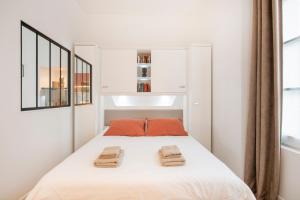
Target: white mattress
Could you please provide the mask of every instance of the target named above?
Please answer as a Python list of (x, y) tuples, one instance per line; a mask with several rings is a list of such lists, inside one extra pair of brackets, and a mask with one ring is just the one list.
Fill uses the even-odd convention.
[[(254, 200), (255, 198), (249, 188), (221, 162), (190, 136), (158, 137), (111, 137), (99, 135), (93, 139), (44, 176), (29, 194), (26, 200), (193, 200)], [(124, 150), (124, 158), (119, 168), (97, 168), (93, 166), (93, 162), (105, 146), (111, 145), (120, 145)], [(178, 167), (162, 167), (159, 162), (157, 150), (163, 145), (174, 145), (178, 145), (186, 159), (186, 165)]]

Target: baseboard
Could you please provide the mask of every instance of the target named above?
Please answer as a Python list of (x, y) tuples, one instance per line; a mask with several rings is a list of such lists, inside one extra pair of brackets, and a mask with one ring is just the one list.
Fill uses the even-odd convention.
[(279, 195), (278, 196), (278, 200), (286, 200), (284, 198)]

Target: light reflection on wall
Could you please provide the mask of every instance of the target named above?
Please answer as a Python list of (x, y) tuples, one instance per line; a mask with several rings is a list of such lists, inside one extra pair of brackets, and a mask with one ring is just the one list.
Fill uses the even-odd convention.
[(112, 101), (113, 99), (114, 106), (121, 107), (149, 107), (153, 106), (160, 107), (164, 107), (173, 106), (176, 98), (176, 96), (163, 95), (161, 96), (112, 96)]

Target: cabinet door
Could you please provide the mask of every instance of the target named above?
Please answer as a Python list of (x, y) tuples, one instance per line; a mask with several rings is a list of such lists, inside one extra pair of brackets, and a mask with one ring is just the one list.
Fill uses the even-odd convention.
[(185, 92), (186, 90), (186, 64), (187, 66), (186, 50), (152, 50), (151, 55), (152, 59), (151, 68), (151, 92), (157, 92), (170, 93)]
[(136, 62), (137, 51), (130, 49), (105, 49), (102, 51), (101, 68), (101, 84), (102, 92), (113, 93), (132, 92), (136, 92)]
[(188, 93), (189, 103), (189, 133), (203, 145), (209, 150), (211, 150), (211, 47), (191, 47), (189, 50), (189, 64), (188, 71), (189, 89)]

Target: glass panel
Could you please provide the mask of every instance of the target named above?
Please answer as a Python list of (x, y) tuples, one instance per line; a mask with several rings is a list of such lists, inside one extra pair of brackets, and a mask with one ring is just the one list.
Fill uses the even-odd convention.
[(283, 120), (282, 135), (285, 136), (292, 136), (296, 138), (300, 139), (300, 125), (299, 121), (300, 117), (300, 90), (291, 90), (289, 91), (284, 91), (283, 96)]
[(283, 1), (283, 33), (284, 41), (286, 41), (296, 37), (300, 35), (300, 11), (299, 13), (300, 7), (300, 1), (294, 0), (285, 0), (287, 1)]
[(22, 27), (22, 67), (22, 89), (22, 108), (27, 108), (36, 107), (36, 34), (27, 28), (23, 26)]
[(78, 78), (77, 69), (78, 61), (79, 61), (75, 56), (75, 64), (73, 77), (74, 79), (73, 85), (74, 84), (73, 88), (74, 96), (74, 100), (76, 106), (78, 103), (78, 98), (77, 100), (78, 92)]
[(285, 45), (284, 44), (283, 55), (283, 87), (286, 88), (291, 88), (300, 87), (300, 40), (298, 40)]
[(60, 106), (60, 48), (57, 46), (51, 43), (51, 106)]
[(283, 3), (283, 34), (284, 42), (286, 42), (283, 47), (283, 92), (282, 125), (282, 140), (283, 144), (288, 145), (292, 147), (299, 146), (299, 143), (295, 142), (300, 139), (300, 125), (299, 121), (300, 117), (300, 59), (299, 55), (300, 49), (300, 38), (299, 40), (300, 32), (300, 1), (294, 0), (284, 0)]
[(40, 36), (38, 36), (38, 75), (39, 73), (38, 80), (38, 107), (45, 107), (50, 105), (49, 99), (50, 97), (50, 92), (49, 94), (50, 88), (50, 81), (49, 60), (49, 45), (50, 45), (49, 41)]
[(76, 82), (75, 88), (76, 96), (75, 94), (76, 98), (76, 104), (81, 104), (82, 102), (82, 61), (78, 59), (76, 59), (77, 61), (76, 74), (75, 72)]
[(91, 81), (90, 76), (91, 78), (91, 71), (90, 73), (91, 66), (87, 64), (86, 72), (87, 86), (86, 91), (87, 89), (86, 99), (87, 103), (91, 103), (90, 94), (91, 96)]
[(82, 84), (83, 98), (83, 102), (82, 102), (83, 104), (87, 103), (87, 65), (84, 61), (83, 63), (83, 71), (82, 76), (83, 74), (82, 79), (83, 77)]
[(61, 105), (68, 105), (68, 89), (69, 91), (68, 84), (68, 52), (62, 49), (61, 50)]

